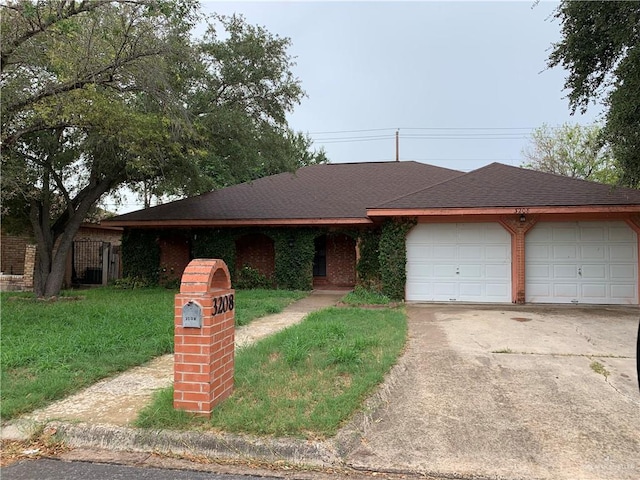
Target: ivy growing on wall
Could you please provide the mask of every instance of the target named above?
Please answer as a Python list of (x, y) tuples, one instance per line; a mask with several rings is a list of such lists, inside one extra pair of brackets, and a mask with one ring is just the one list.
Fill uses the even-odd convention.
[(131, 230), (127, 229), (123, 234), (122, 241), (122, 253), (123, 277), (138, 281), (143, 284), (154, 285), (158, 284), (159, 279), (160, 259), (160, 250), (157, 239), (158, 237), (158, 232), (154, 230)]
[(236, 258), (236, 248), (235, 239), (246, 232), (233, 229), (204, 229), (194, 231), (192, 237), (192, 254), (194, 258), (217, 258), (221, 259), (227, 264), (230, 274), (232, 282), (235, 280), (236, 274), (235, 270)]
[(273, 238), (275, 246), (275, 276), (277, 287), (284, 289), (309, 290), (313, 288), (313, 262), (315, 250), (314, 243), (315, 237), (321, 233), (317, 229), (295, 228), (273, 230), (265, 234)]
[(358, 275), (358, 285), (368, 290), (381, 292), (382, 286), (380, 271), (380, 255), (379, 251), (380, 237), (381, 233), (378, 228), (373, 230), (364, 230), (359, 233), (359, 259), (356, 267)]
[(404, 298), (404, 292), (406, 280), (406, 236), (408, 231), (417, 223), (415, 219), (395, 219), (384, 222), (379, 244), (379, 255), (380, 269), (382, 284), (382, 293), (394, 300), (400, 300)]

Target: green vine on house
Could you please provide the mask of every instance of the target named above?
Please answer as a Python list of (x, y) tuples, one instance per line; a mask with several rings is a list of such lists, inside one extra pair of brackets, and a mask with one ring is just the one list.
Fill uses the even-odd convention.
[(274, 240), (275, 248), (275, 280), (278, 288), (298, 290), (309, 290), (313, 288), (313, 262), (315, 251), (314, 240), (321, 233), (316, 229), (290, 229), (271, 230), (268, 234)]
[(378, 229), (364, 230), (359, 232), (359, 259), (356, 268), (358, 276), (358, 285), (367, 290), (373, 291), (378, 293), (382, 291), (382, 284), (380, 270), (380, 253), (379, 248), (381, 231)]
[(418, 222), (414, 219), (394, 219), (386, 221), (383, 225), (379, 246), (379, 252), (380, 272), (382, 283), (382, 293), (393, 300), (400, 300), (404, 299), (404, 292), (406, 281), (406, 236), (409, 231)]
[(191, 242), (192, 246), (192, 254), (194, 258), (217, 258), (221, 259), (227, 264), (230, 274), (233, 283), (236, 278), (236, 273), (235, 269), (236, 261), (236, 238), (246, 233), (245, 230), (213, 229), (204, 229), (193, 231)]
[(127, 229), (123, 234), (121, 248), (122, 252), (123, 278), (128, 279), (134, 284), (147, 285), (157, 285), (159, 281), (160, 267), (160, 248), (158, 242), (158, 232), (154, 230), (131, 230)]

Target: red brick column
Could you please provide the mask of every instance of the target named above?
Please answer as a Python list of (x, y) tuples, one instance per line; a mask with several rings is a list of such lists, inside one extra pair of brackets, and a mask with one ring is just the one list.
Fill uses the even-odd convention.
[(180, 291), (175, 297), (174, 408), (209, 416), (216, 405), (230, 395), (233, 391), (235, 327), (234, 318), (235, 304), (234, 291), (231, 287), (228, 268), (222, 260), (206, 259), (199, 259), (191, 261), (184, 271)]
[(501, 217), (500, 222), (505, 229), (511, 234), (512, 240), (512, 299), (513, 303), (524, 304), (525, 300), (526, 267), (525, 263), (526, 233), (537, 224), (537, 217), (533, 215), (517, 215), (514, 217)]

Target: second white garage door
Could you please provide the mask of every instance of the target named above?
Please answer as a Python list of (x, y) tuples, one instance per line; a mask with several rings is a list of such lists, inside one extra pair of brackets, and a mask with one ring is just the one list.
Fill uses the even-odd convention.
[(451, 224), (418, 224), (407, 235), (407, 270), (406, 301), (428, 301), (511, 302), (511, 237), (503, 227), (496, 223), (453, 223)]
[(537, 224), (526, 236), (526, 302), (551, 303), (632, 304), (638, 303), (637, 241), (635, 232), (620, 220), (609, 222), (550, 222)]

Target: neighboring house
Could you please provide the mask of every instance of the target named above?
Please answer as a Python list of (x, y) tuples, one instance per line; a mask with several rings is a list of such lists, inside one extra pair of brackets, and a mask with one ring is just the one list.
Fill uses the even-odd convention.
[[(354, 286), (361, 243), (367, 231), (382, 232), (391, 220), (415, 223), (397, 248), (406, 254), (406, 271), (402, 271), (406, 301), (638, 304), (638, 233), (640, 229), (640, 190), (613, 187), (495, 163), (468, 173), (412, 162), (372, 163), (316, 165), (215, 191), (207, 194), (116, 217), (104, 223), (125, 228), (125, 232), (153, 232), (161, 269), (179, 276), (190, 259), (203, 253), (231, 260), (231, 271), (248, 265), (269, 277), (284, 278), (278, 266), (279, 257), (297, 248), (296, 232), (311, 232), (313, 244), (313, 286)], [(233, 256), (222, 241), (226, 235), (232, 238)], [(302, 263), (297, 274), (303, 277), (312, 266)]]
[[(77, 285), (99, 285), (104, 284), (109, 280), (119, 278), (121, 270), (120, 252), (122, 235), (122, 227), (104, 226), (91, 223), (83, 223), (76, 234), (67, 263), (64, 285), (66, 287)], [(27, 235), (14, 235), (3, 231), (0, 241), (0, 290), (33, 290), (33, 279), (36, 255), (35, 241)]]

